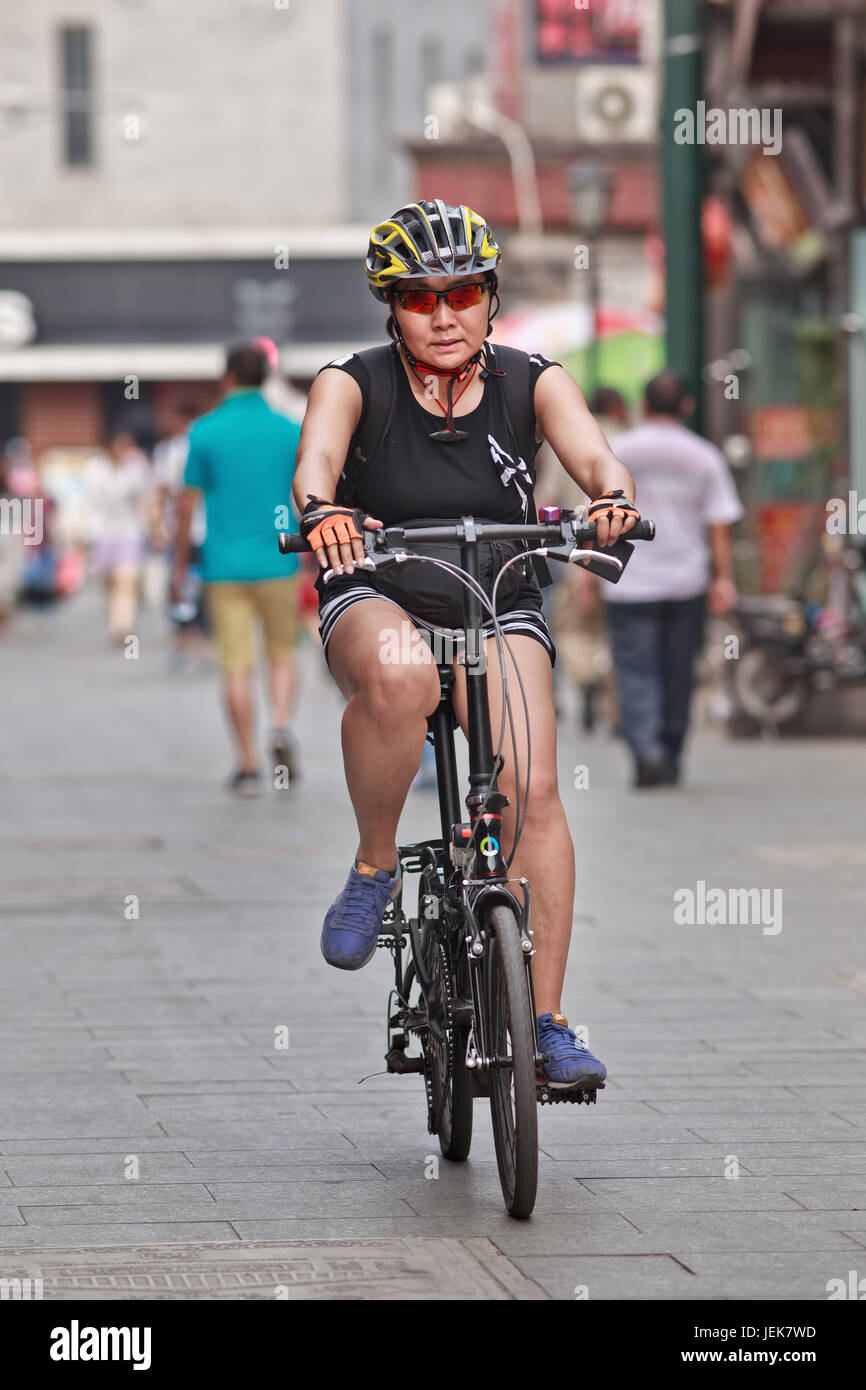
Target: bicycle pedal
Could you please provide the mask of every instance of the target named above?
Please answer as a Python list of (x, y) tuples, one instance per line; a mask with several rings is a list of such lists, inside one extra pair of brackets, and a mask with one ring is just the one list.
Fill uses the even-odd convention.
[(588, 1090), (555, 1088), (546, 1083), (537, 1083), (537, 1099), (539, 1104), (556, 1104), (560, 1103), (587, 1104), (597, 1104), (597, 1091), (604, 1088), (603, 1082), (596, 1089)]

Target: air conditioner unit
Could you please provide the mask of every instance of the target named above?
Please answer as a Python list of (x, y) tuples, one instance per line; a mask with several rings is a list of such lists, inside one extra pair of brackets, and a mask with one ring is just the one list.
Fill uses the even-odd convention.
[(488, 106), (493, 105), (493, 95), (490, 81), (482, 74), (460, 82), (444, 82), (434, 83), (426, 89), (425, 102), (427, 113), (425, 117), (425, 138), (449, 140), (465, 137), (472, 127), (472, 108), (476, 101)]
[(655, 139), (657, 122), (657, 89), (655, 73), (651, 68), (614, 65), (591, 65), (582, 68), (577, 72), (575, 90), (576, 132), (579, 139), (586, 144), (649, 143)]

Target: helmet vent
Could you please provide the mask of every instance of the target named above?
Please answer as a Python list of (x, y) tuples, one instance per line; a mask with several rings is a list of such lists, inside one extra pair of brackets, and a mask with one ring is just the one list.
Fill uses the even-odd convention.
[(454, 207), (443, 202), (424, 199), (416, 205), (407, 205), (397, 210), (388, 221), (373, 230), (365, 263), (368, 281), (373, 294), (384, 302), (388, 285), (401, 276), (462, 275), (492, 270), (502, 257), (491, 227), (467, 206)]

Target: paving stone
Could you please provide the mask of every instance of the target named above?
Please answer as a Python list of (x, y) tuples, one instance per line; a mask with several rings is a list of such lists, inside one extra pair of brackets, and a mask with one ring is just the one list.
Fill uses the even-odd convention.
[(657, 1221), (665, 1210), (670, 1213), (689, 1212), (792, 1210), (799, 1206), (796, 1198), (786, 1193), (779, 1179), (744, 1176), (730, 1180), (719, 1174), (713, 1178), (675, 1176), (626, 1180), (615, 1178), (606, 1179), (582, 1177), (581, 1185), (642, 1227), (641, 1218), (654, 1211)]
[[(657, 1178), (688, 1177), (717, 1177), (724, 1171), (724, 1157), (705, 1158), (701, 1157), (661, 1159), (657, 1154), (639, 1159), (614, 1159), (585, 1157), (579, 1154), (556, 1157), (557, 1165), (567, 1169), (570, 1175), (579, 1180), (614, 1178), (619, 1179), (635, 1178), (642, 1181)], [(741, 1172), (752, 1172), (741, 1163)]]
[(793, 1141), (810, 1142), (834, 1139), (846, 1143), (857, 1138), (856, 1128), (833, 1114), (811, 1118), (791, 1117), (781, 1126), (778, 1116), (770, 1116), (766, 1125), (756, 1116), (740, 1117), (732, 1114), (724, 1123), (720, 1120), (695, 1119), (690, 1136), (712, 1144), (744, 1145), (753, 1141), (776, 1142), (781, 1145)]
[(172, 1153), (177, 1151), (178, 1145), (160, 1132), (155, 1136), (136, 1136), (133, 1141), (127, 1136), (21, 1140), (17, 1141), (8, 1140), (0, 1144), (0, 1158), (15, 1156), (49, 1156), (58, 1155), (61, 1159), (68, 1155), (114, 1154), (123, 1155), (131, 1151), (138, 1153)]
[[(74, 1219), (67, 1224), (53, 1224), (50, 1230), (50, 1243), (65, 1249), (90, 1245), (127, 1243), (155, 1244), (161, 1242), (183, 1243), (233, 1240), (238, 1236), (231, 1223), (217, 1220), (139, 1221), (119, 1218), (111, 1222), (96, 1224), (74, 1224)], [(16, 1251), (25, 1247), (43, 1249), (49, 1241), (49, 1233), (44, 1225), (21, 1226), (0, 1228), (0, 1260), (10, 1248)]]
[[(765, 1096), (757, 1089), (744, 1096), (741, 1088), (738, 1094), (727, 1095), (711, 1090), (696, 1092), (692, 1095), (680, 1095), (676, 1098), (654, 1097), (650, 1103), (652, 1110), (662, 1115), (681, 1116), (685, 1114), (691, 1120), (704, 1118), (708, 1115), (713, 1118), (731, 1116), (743, 1120), (755, 1117), (765, 1117), (777, 1124), (782, 1123), (788, 1114), (796, 1114), (803, 1110), (803, 1103), (795, 1097), (782, 1091), (775, 1091)], [(822, 1107), (822, 1115), (829, 1119), (833, 1114), (828, 1107)]]
[(218, 1168), (233, 1172), (255, 1166), (263, 1168), (277, 1168), (325, 1159), (333, 1163), (362, 1162), (373, 1162), (379, 1155), (377, 1150), (371, 1158), (361, 1154), (344, 1135), (327, 1132), (317, 1136), (312, 1136), (296, 1145), (284, 1144), (277, 1148), (213, 1149), (198, 1147), (189, 1149), (185, 1154), (194, 1169), (207, 1168)]
[(192, 1207), (198, 1207), (212, 1198), (209, 1190), (188, 1167), (189, 1182), (154, 1182), (146, 1183), (133, 1179), (124, 1180), (122, 1169), (115, 1171), (114, 1179), (101, 1183), (56, 1184), (47, 1186), (21, 1185), (3, 1193), (4, 1200), (13, 1199), (20, 1208), (35, 1209), (44, 1206), (108, 1204), (154, 1205), (189, 1202)]
[(680, 1297), (781, 1301), (802, 1300), (808, 1301), (825, 1300), (828, 1296), (828, 1281), (834, 1278), (848, 1279), (849, 1268), (858, 1262), (855, 1249), (853, 1262), (848, 1252), (840, 1249), (813, 1249), (804, 1260), (802, 1252), (770, 1251), (730, 1254), (714, 1251), (710, 1254), (690, 1250), (679, 1257), (694, 1274), (694, 1295), (683, 1292)]
[(765, 1157), (751, 1152), (750, 1146), (745, 1147), (745, 1162), (749, 1172), (757, 1176), (788, 1175), (786, 1180), (791, 1187), (802, 1177), (821, 1177), (831, 1175), (850, 1175), (866, 1177), (866, 1153), (806, 1153), (800, 1154), (788, 1152), (793, 1146), (773, 1146), (773, 1152)]
[(866, 1179), (841, 1175), (816, 1178), (788, 1180), (786, 1189), (794, 1199), (810, 1210), (856, 1211), (861, 1210), (866, 1212)]
[(780, 1212), (726, 1212), (684, 1213), (672, 1221), (649, 1220), (639, 1227), (649, 1245), (672, 1251), (680, 1257), (693, 1250), (707, 1252), (745, 1249), (755, 1252), (774, 1250), (801, 1251), (853, 1249), (857, 1242), (842, 1232), (851, 1219), (844, 1213), (801, 1211)]
[[(160, 1195), (158, 1186), (118, 1194), (114, 1200), (101, 1200), (88, 1204), (70, 1200), (55, 1204), (28, 1204), (22, 1201), (20, 1211), (27, 1225), (38, 1226), (109, 1224), (133, 1219), (176, 1221), (187, 1219), (232, 1221), (237, 1218), (275, 1218), (281, 1216), (315, 1216), (342, 1213), (412, 1214), (411, 1208), (398, 1195), (387, 1190), (388, 1185), (359, 1180), (355, 1182), (309, 1182), (288, 1184), (280, 1190), (277, 1185), (259, 1185), (268, 1189), (268, 1196), (260, 1197), (238, 1190), (217, 1201), (209, 1196), (171, 1200)], [(256, 1184), (237, 1184), (238, 1189), (256, 1188)], [(109, 1198), (113, 1189), (105, 1188)]]
[(342, 1214), (338, 1217), (258, 1219), (239, 1219), (232, 1222), (232, 1228), (243, 1241), (257, 1240), (360, 1239), (410, 1235), (429, 1237), (433, 1236), (460, 1237), (465, 1231), (465, 1220), (462, 1216), (445, 1214), (433, 1219), (426, 1220), (408, 1212), (405, 1216), (370, 1217)]
[(555, 1300), (602, 1300), (642, 1300), (683, 1299), (702, 1296), (694, 1291), (695, 1277), (670, 1255), (562, 1256), (516, 1256), (513, 1261), (525, 1276), (532, 1279)]
[(301, 1116), (274, 1115), (269, 1122), (265, 1119), (245, 1122), (223, 1120), (218, 1116), (200, 1120), (180, 1118), (176, 1121), (162, 1120), (159, 1129), (172, 1141), (171, 1147), (190, 1153), (195, 1149), (211, 1150), (224, 1144), (227, 1149), (273, 1147), (283, 1147), (288, 1151), (309, 1146), (332, 1135), (335, 1143), (344, 1138), (339, 1127), (313, 1110)]
[[(51, 1182), (65, 1186), (70, 1184), (129, 1183), (124, 1175), (129, 1154), (83, 1153), (82, 1154), (21, 1157), (0, 1156), (0, 1161), (9, 1181), (17, 1189), (25, 1189)], [(136, 1153), (132, 1150), (139, 1162), (139, 1177), (135, 1180), (144, 1185), (165, 1183), (174, 1180), (206, 1181), (204, 1177), (183, 1153)]]
[(21, 1102), (16, 1107), (0, 1106), (0, 1124), (7, 1131), (0, 1136), (0, 1148), (24, 1140), (35, 1143), (57, 1139), (97, 1139), (121, 1129), (126, 1130), (131, 1142), (163, 1136), (165, 1132), (156, 1121), (148, 1118), (132, 1097), (117, 1106), (108, 1105), (99, 1107), (99, 1112), (95, 1115), (83, 1097), (63, 1105), (59, 1104), (52, 1108), (50, 1102), (44, 1102), (37, 1108), (29, 1109)]
[(142, 1046), (133, 1053), (112, 1048), (110, 1059), (113, 1066), (124, 1074), (136, 1089), (149, 1095), (189, 1094), (189, 1083), (195, 1083), (200, 1093), (211, 1087), (219, 1093), (277, 1094), (281, 1088), (294, 1088), (292, 1076), (275, 1077), (267, 1058), (240, 1054), (213, 1048), (193, 1056), (179, 1055), (177, 1049), (163, 1049), (158, 1056), (154, 1049)]

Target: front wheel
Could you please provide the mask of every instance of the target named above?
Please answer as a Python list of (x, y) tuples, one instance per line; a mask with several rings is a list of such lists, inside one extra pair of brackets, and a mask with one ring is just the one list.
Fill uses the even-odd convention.
[(536, 1200), (538, 1157), (537, 1108), (535, 1061), (535, 1030), (524, 955), (518, 924), (512, 909), (501, 905), (492, 907), (485, 917), (486, 943), (483, 971), (483, 993), (488, 1031), (488, 1046), (493, 1059), (505, 1064), (490, 1068), (490, 1100), (496, 1154), (501, 1186), (507, 1210), (516, 1219), (530, 1216)]

